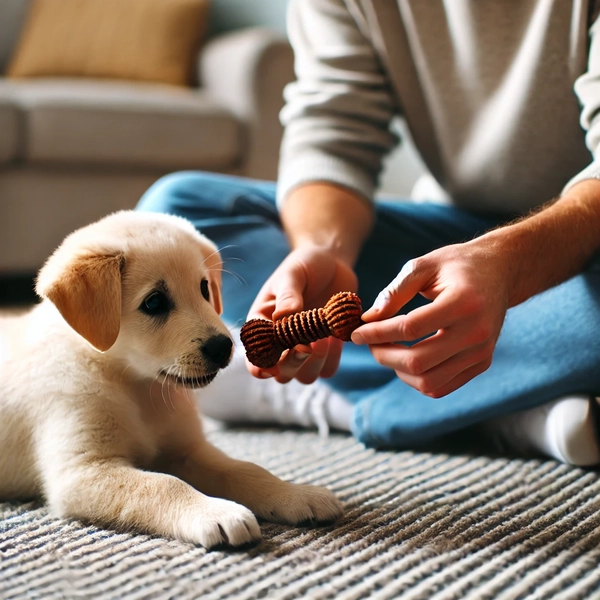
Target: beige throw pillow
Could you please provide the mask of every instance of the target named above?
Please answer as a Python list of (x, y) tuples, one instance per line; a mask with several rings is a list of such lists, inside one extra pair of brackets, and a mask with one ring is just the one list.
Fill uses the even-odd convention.
[(19, 78), (56, 76), (125, 79), (183, 85), (192, 83), (195, 60), (206, 28), (208, 0), (32, 0), (29, 14), (7, 72), (8, 77)]

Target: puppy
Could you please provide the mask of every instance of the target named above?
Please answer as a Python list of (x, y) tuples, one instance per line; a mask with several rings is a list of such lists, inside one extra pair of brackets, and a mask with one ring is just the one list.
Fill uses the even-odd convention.
[(191, 390), (207, 386), (231, 358), (233, 343), (221, 318), (220, 257), (215, 245), (183, 219), (172, 216), (121, 211), (70, 234), (48, 260), (38, 275), (36, 290), (43, 300), (29, 313), (0, 321), (0, 454), (0, 499), (44, 496), (53, 514), (123, 530), (136, 530), (211, 547), (224, 544), (237, 546), (258, 541), (261, 534), (256, 518), (292, 524), (332, 522), (342, 513), (341, 504), (328, 490), (284, 482), (257, 465), (230, 458), (205, 440)]

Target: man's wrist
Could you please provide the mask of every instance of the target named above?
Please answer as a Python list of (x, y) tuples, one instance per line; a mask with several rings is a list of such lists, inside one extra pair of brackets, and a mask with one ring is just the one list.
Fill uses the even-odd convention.
[(479, 240), (487, 246), (491, 256), (495, 256), (502, 263), (511, 306), (518, 304), (537, 294), (563, 282), (580, 272), (591, 258), (600, 248), (600, 181), (583, 181), (562, 197), (526, 217), (484, 235)]
[(293, 249), (314, 247), (328, 251), (351, 266), (355, 263), (361, 248), (372, 227), (374, 217), (371, 203), (349, 190), (329, 183), (316, 182), (301, 186), (292, 192), (283, 205), (281, 215), (283, 226)]

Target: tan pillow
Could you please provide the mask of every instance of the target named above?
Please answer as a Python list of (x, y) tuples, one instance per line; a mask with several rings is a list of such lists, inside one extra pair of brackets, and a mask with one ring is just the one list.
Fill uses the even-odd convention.
[(167, 83), (177, 85), (189, 85), (192, 81), (195, 58), (204, 34), (207, 18), (208, 0), (32, 0), (29, 14), (7, 72), (8, 77), (21, 78), (45, 76), (111, 78)]

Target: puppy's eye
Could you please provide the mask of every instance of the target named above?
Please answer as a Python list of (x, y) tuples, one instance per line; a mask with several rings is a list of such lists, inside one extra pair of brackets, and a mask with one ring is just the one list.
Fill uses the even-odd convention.
[(168, 297), (162, 292), (158, 291), (154, 291), (145, 298), (139, 308), (143, 312), (151, 316), (166, 315), (171, 309), (171, 303)]
[(207, 279), (202, 279), (200, 287), (203, 298), (209, 302), (210, 298), (209, 283)]

